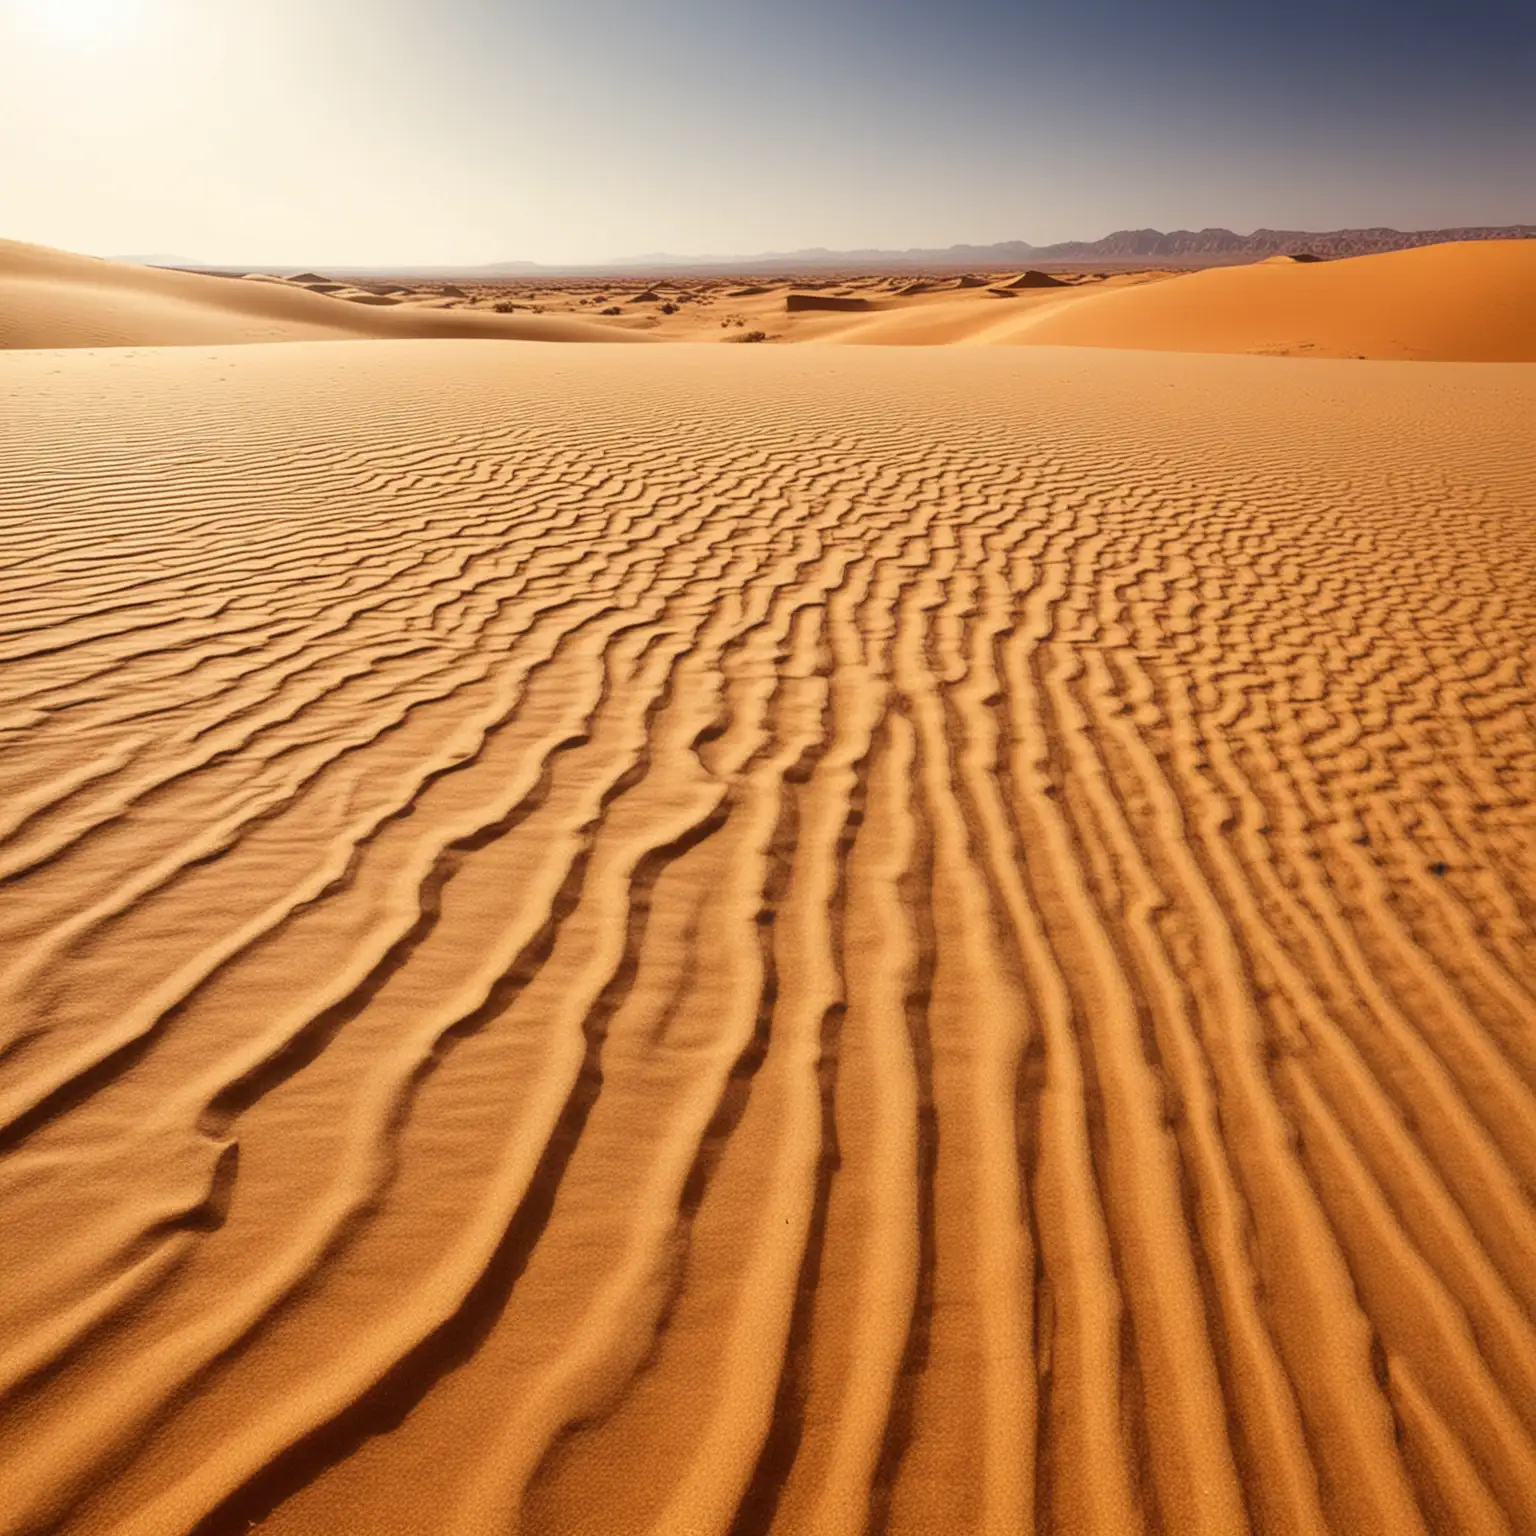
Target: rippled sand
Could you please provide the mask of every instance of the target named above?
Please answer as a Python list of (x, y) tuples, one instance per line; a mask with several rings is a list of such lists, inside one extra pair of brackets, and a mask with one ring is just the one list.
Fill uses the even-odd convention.
[(0, 356), (0, 1527), (8, 1533), (297, 1533), (1374, 1532), (1536, 1530), (1536, 695), (1536, 366), (1332, 363), (1083, 351), (537, 347), (378, 342)]

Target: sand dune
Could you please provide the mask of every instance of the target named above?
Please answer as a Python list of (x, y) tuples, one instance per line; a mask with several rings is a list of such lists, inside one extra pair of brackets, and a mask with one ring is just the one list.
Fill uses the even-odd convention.
[[(490, 1536), (494, 1533), (1372, 1532), (1536, 1531), (1536, 696), (1536, 368), (1338, 363), (1055, 350), (509, 347), (379, 340), (359, 344), (6, 354), (0, 376), (0, 1530), (66, 1536)], [(122, 326), (231, 322), (176, 279), (124, 296)], [(400, 316), (281, 291), (249, 324), (294, 327), (321, 305), (372, 326)]]
[(639, 335), (575, 317), (510, 316), (389, 306), (391, 299), (364, 294), (361, 305), (309, 289), (296, 282), (259, 282), (129, 266), (9, 241), (0, 241), (0, 349), (147, 346), (373, 338), (469, 338), (564, 341), (635, 341)]
[(860, 313), (873, 311), (880, 307), (879, 301), (856, 295), (835, 294), (811, 292), (789, 292), (784, 299), (784, 307), (787, 312), (827, 312)]
[(1441, 245), (1328, 262), (1285, 261), (1191, 273), (1162, 283), (1083, 297), (1058, 312), (1037, 311), (1005, 339), (1038, 344), (1168, 350), (1456, 361), (1536, 361), (1536, 240)]
[(1031, 269), (1006, 282), (1000, 286), (1010, 290), (1042, 289), (1057, 288), (1065, 286), (1061, 278), (1039, 270)]
[(968, 281), (893, 279), (742, 285), (711, 278), (671, 284), (672, 304), (646, 283), (579, 280), (537, 288), (491, 283), (469, 288), (428, 280), (411, 287), (306, 273), (294, 278), (230, 279), (117, 265), (29, 246), (0, 243), (0, 347), (210, 344), (267, 340), (476, 338), (579, 341), (652, 340), (729, 342), (758, 330), (770, 341), (882, 345), (1040, 345), (1395, 360), (1536, 361), (1536, 240), (1445, 245), (1323, 263), (1284, 255), (1251, 266), (1190, 273), (1056, 274), (1033, 270), (983, 286)]
[(885, 345), (1034, 345), (1387, 360), (1536, 361), (1536, 240), (1440, 246), (1331, 262), (1285, 261), (1183, 274), (1125, 274), (1102, 281), (1065, 283), (1054, 277), (1043, 287), (1033, 273), (983, 291), (880, 301), (878, 314), (791, 333), (790, 339)]

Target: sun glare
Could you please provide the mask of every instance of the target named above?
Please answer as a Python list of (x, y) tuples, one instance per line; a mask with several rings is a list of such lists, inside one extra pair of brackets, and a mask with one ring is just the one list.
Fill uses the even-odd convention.
[(60, 39), (78, 41), (104, 40), (117, 36), (126, 31), (138, 7), (137, 0), (32, 0), (31, 11), (34, 22), (45, 33)]

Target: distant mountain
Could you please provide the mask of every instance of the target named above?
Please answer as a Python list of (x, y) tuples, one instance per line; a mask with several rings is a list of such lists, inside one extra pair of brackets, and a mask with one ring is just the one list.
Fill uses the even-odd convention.
[(1034, 249), (1033, 260), (1165, 261), (1182, 264), (1211, 264), (1260, 260), (1278, 253), (1308, 252), (1326, 259), (1371, 254), (1449, 242), (1501, 239), (1536, 238), (1536, 224), (1500, 227), (1470, 227), (1408, 232), (1382, 227), (1321, 232), (1263, 229), (1244, 235), (1222, 228), (1164, 232), (1153, 229), (1121, 230), (1092, 242), (1066, 242)]
[(781, 274), (832, 270), (901, 271), (978, 268), (1001, 269), (1042, 262), (1203, 266), (1258, 261), (1275, 254), (1304, 252), (1327, 258), (1363, 255), (1454, 241), (1536, 238), (1536, 224), (1499, 227), (1482, 226), (1407, 232), (1381, 227), (1324, 232), (1260, 229), (1246, 235), (1218, 227), (1197, 231), (1121, 230), (1095, 241), (1073, 241), (1037, 246), (1019, 240), (986, 245), (962, 244), (939, 248), (833, 250), (816, 248), (731, 257), (713, 255), (690, 257), (661, 252), (588, 267), (564, 267), (512, 262), (478, 271), (532, 276), (562, 274), (612, 275), (643, 272)]
[[(1119, 230), (1097, 241), (1074, 241), (1038, 246), (1022, 241), (934, 248), (833, 250), (821, 247), (741, 256), (650, 254), (594, 264), (554, 264), (514, 261), (474, 266), (325, 266), (326, 273), (379, 277), (415, 276), (447, 280), (537, 279), (574, 276), (601, 277), (674, 274), (681, 275), (785, 276), (840, 271), (909, 273), (920, 272), (1016, 269), (1026, 264), (1195, 267), (1254, 262), (1276, 254), (1308, 253), (1323, 258), (1357, 256), (1448, 242), (1536, 238), (1536, 225), (1464, 227), (1408, 232), (1382, 227), (1321, 232), (1261, 229), (1245, 235), (1223, 228), (1164, 232), (1155, 229)], [(297, 267), (264, 266), (210, 267), (170, 255), (115, 257), (129, 263), (236, 274), (247, 271), (290, 276)]]
[(772, 270), (801, 271), (829, 268), (914, 268), (940, 266), (1014, 265), (1035, 254), (1038, 248), (1019, 240), (988, 245), (958, 244), (942, 248), (875, 249), (869, 248), (838, 250), (820, 247), (742, 256), (686, 256), (669, 253), (650, 253), (613, 262), (601, 270), (704, 270), (739, 271), (746, 267), (755, 272)]

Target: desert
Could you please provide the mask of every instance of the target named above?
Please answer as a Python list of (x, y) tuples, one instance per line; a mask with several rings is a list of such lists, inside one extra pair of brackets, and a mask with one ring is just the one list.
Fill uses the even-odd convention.
[(769, 343), (827, 342), (872, 345), (1023, 345), (1454, 362), (1536, 362), (1536, 238), (1463, 241), (1321, 261), (1278, 255), (1258, 263), (1187, 272), (1155, 268), (882, 275), (807, 273), (757, 281), (692, 275), (460, 280), (313, 273), (231, 275), (133, 266), (0, 239), (0, 349), (198, 345), (310, 340), (468, 338), (527, 341)]
[(0, 1536), (1536, 1536), (1536, 5), (1333, 0), (1326, 10), (1197, 0), (580, 0), (0, 0)]
[(359, 303), (347, 283), (152, 272), (17, 244), (0, 247), (0, 1273), (0, 1528), (13, 1533), (817, 1532), (1515, 1532), (1536, 1530), (1536, 884), (1536, 240), (1102, 280), (828, 283), (850, 306), (792, 307), (806, 283), (614, 284)]

